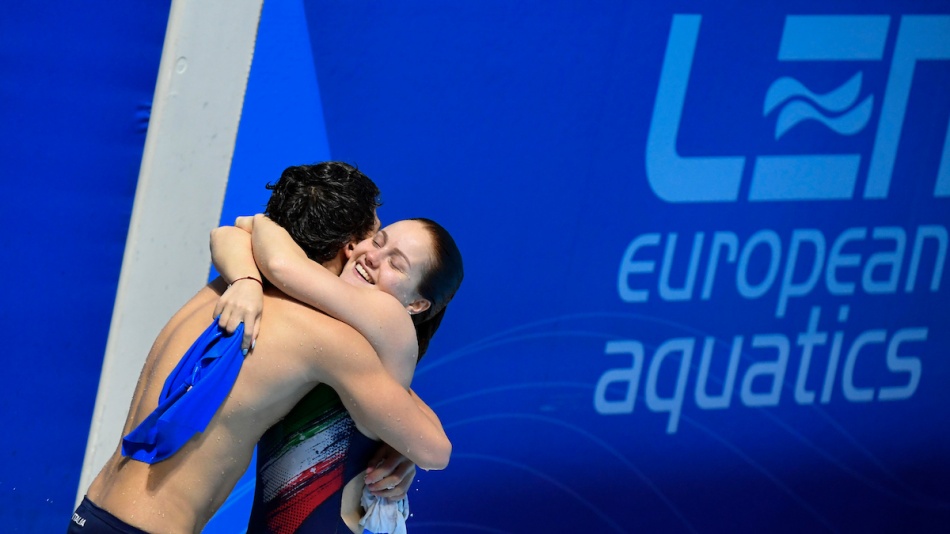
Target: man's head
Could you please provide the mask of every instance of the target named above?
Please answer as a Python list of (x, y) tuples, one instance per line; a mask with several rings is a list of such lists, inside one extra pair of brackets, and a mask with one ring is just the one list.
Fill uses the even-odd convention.
[(375, 209), (380, 205), (378, 188), (373, 181), (354, 167), (345, 163), (331, 161), (316, 164), (290, 167), (285, 170), (276, 184), (267, 184), (266, 188), (273, 191), (266, 208), (266, 215), (288, 231), (297, 244), (301, 246), (311, 260), (323, 263), (336, 257), (347, 244), (364, 239), (378, 228), (379, 223)]

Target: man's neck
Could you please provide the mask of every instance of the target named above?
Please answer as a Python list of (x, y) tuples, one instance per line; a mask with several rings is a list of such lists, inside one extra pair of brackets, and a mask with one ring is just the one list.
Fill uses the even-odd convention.
[(342, 252), (333, 258), (322, 263), (325, 268), (332, 273), (338, 276), (340, 275), (345, 264), (346, 258)]

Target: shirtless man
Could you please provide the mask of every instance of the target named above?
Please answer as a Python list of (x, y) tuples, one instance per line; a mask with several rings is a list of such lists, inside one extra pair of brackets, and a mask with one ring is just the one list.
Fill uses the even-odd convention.
[[(364, 337), (348, 326), (294, 300), (269, 286), (264, 295), (265, 312), (260, 321), (260, 333), (233, 387), (204, 432), (195, 435), (174, 456), (152, 465), (123, 457), (119, 446), (91, 485), (70, 526), (72, 532), (199, 532), (225, 499), (248, 466), (255, 445), (264, 432), (284, 416), (306, 394), (321, 382), (334, 388), (354, 420), (368, 428), (396, 450), (424, 469), (443, 469), (447, 464), (452, 447), (433, 413), (420, 400), (391, 378)], [(135, 428), (157, 405), (163, 382), (195, 339), (207, 328), (217, 302), (227, 285), (219, 279), (202, 289), (174, 315), (159, 334), (149, 354), (138, 383), (123, 433)], [(349, 174), (345, 179), (369, 182), (367, 178), (345, 164), (322, 164), (325, 171)], [(372, 185), (370, 212), (374, 212), (378, 193)], [(256, 284), (254, 280), (241, 280), (239, 284)], [(335, 265), (343, 265), (342, 257), (335, 258)]]

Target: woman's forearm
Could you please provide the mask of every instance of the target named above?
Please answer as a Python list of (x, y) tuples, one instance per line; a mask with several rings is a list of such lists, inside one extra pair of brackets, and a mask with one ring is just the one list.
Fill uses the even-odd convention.
[(212, 230), (211, 237), (211, 249), (212, 261), (215, 267), (224, 280), (229, 283), (240, 278), (251, 276), (260, 280), (261, 274), (253, 257), (251, 245), (251, 235), (241, 229), (231, 226), (224, 226)]
[(254, 216), (252, 235), (253, 255), (263, 275), (284, 293), (325, 313), (353, 327), (367, 338), (379, 355), (385, 359), (400, 358), (417, 347), (411, 321), (397, 300), (384, 292), (370, 291), (351, 285), (318, 263), (311, 261), (283, 228), (262, 216)]
[(264, 216), (255, 216), (251, 236), (253, 258), (261, 272), (275, 283), (282, 287), (292, 284), (291, 291), (295, 290), (298, 279), (305, 264), (309, 260), (301, 247), (295, 242), (287, 231)]
[[(245, 355), (252, 349), (260, 330), (260, 322), (263, 310), (263, 285), (261, 275), (255, 263), (251, 250), (250, 233), (235, 227), (220, 227), (211, 232), (211, 250), (213, 262), (221, 277), (228, 285), (216, 303), (213, 314), (221, 328), (230, 334), (235, 332), (242, 323), (244, 327), (242, 345)], [(248, 280), (249, 278), (259, 283)]]
[(255, 217), (251, 239), (254, 258), (261, 273), (284, 292), (293, 297), (335, 317), (339, 309), (344, 306), (345, 290), (344, 283), (335, 275), (321, 265), (310, 260), (285, 229), (262, 216)]

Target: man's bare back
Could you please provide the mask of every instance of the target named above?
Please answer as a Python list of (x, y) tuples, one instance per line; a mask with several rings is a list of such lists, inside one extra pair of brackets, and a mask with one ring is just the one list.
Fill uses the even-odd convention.
[[(354, 419), (375, 431), (393, 447), (423, 466), (444, 467), (451, 446), (409, 451), (418, 432), (406, 432), (406, 428), (426, 427), (423, 414), (412, 403), (404, 389), (388, 376), (368, 342), (351, 327), (299, 303), (276, 291), (267, 291), (261, 333), (253, 352), (246, 359), (232, 390), (204, 432), (198, 434), (169, 459), (151, 465), (122, 457), (118, 448), (89, 488), (88, 496), (95, 504), (131, 525), (150, 532), (198, 532), (227, 497), (248, 466), (257, 441), (265, 431), (284, 416), (313, 387), (322, 381), (335, 388)], [(138, 425), (156, 406), (165, 379), (197, 337), (206, 329), (223, 285), (205, 287), (171, 318), (154, 343), (138, 382), (124, 433)], [(440, 440), (430, 434), (418, 437), (438, 444)]]

